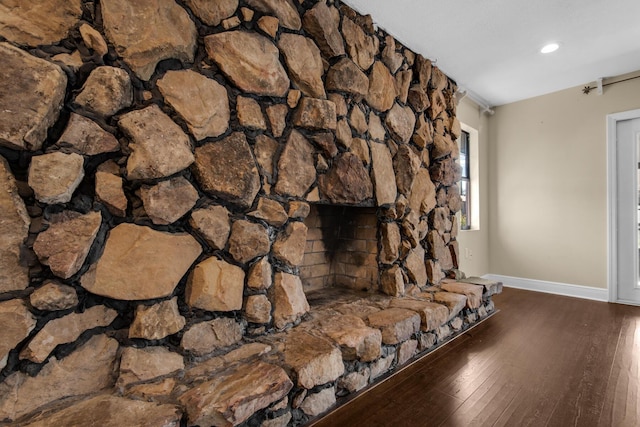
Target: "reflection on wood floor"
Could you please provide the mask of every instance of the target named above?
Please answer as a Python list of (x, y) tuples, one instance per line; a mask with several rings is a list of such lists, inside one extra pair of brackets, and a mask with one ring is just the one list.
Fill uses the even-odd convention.
[(640, 308), (505, 288), (503, 294), (493, 297), (500, 312), (446, 346), (427, 356), (316, 423), (313, 427), (362, 426), (608, 426), (622, 427), (640, 426)]

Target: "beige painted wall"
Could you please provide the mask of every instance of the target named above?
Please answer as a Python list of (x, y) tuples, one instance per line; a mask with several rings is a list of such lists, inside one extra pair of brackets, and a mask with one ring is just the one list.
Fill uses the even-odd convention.
[(477, 151), (479, 165), (480, 197), (479, 201), (480, 211), (480, 223), (478, 229), (460, 231), (458, 238), (460, 253), (459, 268), (469, 276), (473, 275), (478, 276), (489, 273), (489, 196), (490, 190), (488, 176), (489, 171), (488, 156), (489, 151), (488, 126), (488, 116), (480, 111), (477, 105), (467, 98), (463, 98), (457, 106), (457, 116), (462, 123), (478, 131), (479, 138)]
[[(605, 87), (603, 95), (599, 96), (594, 92), (585, 96), (578, 87), (498, 107), (494, 116), (489, 118), (489, 235), (489, 273), (532, 279), (602, 288), (607, 288), (606, 114), (640, 108), (640, 78)], [(467, 119), (466, 111), (460, 118)]]

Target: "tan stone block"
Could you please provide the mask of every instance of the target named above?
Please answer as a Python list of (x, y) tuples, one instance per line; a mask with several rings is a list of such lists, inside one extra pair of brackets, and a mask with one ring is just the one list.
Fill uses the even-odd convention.
[(247, 286), (253, 289), (261, 290), (268, 289), (272, 284), (272, 267), (267, 257), (263, 257), (252, 265), (249, 270), (247, 280)]
[(466, 306), (467, 302), (467, 297), (464, 295), (454, 293), (446, 292), (436, 292), (433, 296), (435, 301), (440, 303), (446, 305), (449, 310), (449, 315), (448, 320), (452, 319)]
[(283, 369), (277, 366), (260, 361), (238, 365), (218, 374), (212, 379), (190, 389), (181, 395), (178, 400), (186, 409), (189, 425), (239, 425), (256, 412), (283, 398), (292, 388), (293, 384)]
[(382, 333), (382, 343), (389, 345), (397, 344), (407, 340), (415, 333), (419, 331), (420, 327), (420, 316), (415, 312), (410, 310), (399, 308), (389, 308), (368, 315), (367, 319), (369, 326), (380, 329)]
[(116, 318), (118, 314), (115, 310), (107, 308), (104, 306), (94, 306), (87, 309), (82, 313), (72, 313), (62, 317), (49, 321), (29, 342), (20, 353), (20, 358), (30, 360), (37, 363), (44, 362), (57, 345), (69, 343), (76, 341), (83, 332), (95, 328), (108, 326)]
[(380, 282), (381, 287), (381, 291), (387, 295), (398, 297), (404, 295), (405, 291), (405, 285), (403, 272), (399, 266), (395, 265), (389, 269), (384, 271), (381, 275)]
[(228, 247), (229, 252), (235, 260), (242, 263), (246, 263), (258, 257), (266, 255), (269, 252), (271, 244), (268, 231), (263, 225), (243, 220), (238, 220), (233, 223), (229, 240)]
[(174, 334), (180, 331), (184, 328), (186, 321), (179, 311), (176, 296), (170, 300), (165, 301), (149, 306), (139, 305), (136, 307), (134, 319), (129, 329), (129, 338), (141, 338), (151, 340), (161, 339)]
[(308, 312), (310, 308), (303, 290), (302, 283), (299, 277), (294, 275), (282, 272), (278, 272), (275, 276), (274, 291), (274, 314), (274, 325), (279, 329), (283, 329), (287, 324), (297, 322), (301, 316)]
[(264, 295), (251, 295), (246, 298), (245, 307), (245, 314), (247, 321), (254, 323), (260, 323), (262, 324), (271, 322), (271, 313), (272, 305), (268, 298)]
[(340, 316), (331, 316), (321, 320), (318, 325), (320, 331), (339, 345), (342, 352), (342, 358), (345, 360), (353, 360), (357, 359), (364, 362), (372, 361), (378, 358), (381, 353), (382, 335), (379, 329), (368, 327), (362, 319), (353, 315), (342, 315)]
[(430, 331), (435, 329), (444, 324), (448, 321), (449, 311), (446, 306), (429, 301), (409, 298), (399, 298), (391, 301), (389, 307), (402, 308), (411, 310), (416, 312), (420, 315), (421, 321), (421, 331)]
[(223, 249), (226, 245), (230, 232), (231, 228), (229, 216), (229, 212), (224, 206), (209, 206), (204, 208), (194, 210), (189, 221), (190, 225), (198, 232), (213, 249)]
[(242, 301), (244, 282), (244, 271), (239, 267), (228, 263), (222, 260), (212, 257), (198, 264), (190, 274), (186, 289), (185, 296), (186, 302), (189, 306), (211, 311), (227, 311), (240, 310), (242, 307)]
[(441, 288), (446, 291), (463, 295), (467, 297), (466, 306), (468, 308), (474, 309), (479, 307), (482, 303), (483, 287), (481, 286), (467, 283), (453, 282), (446, 282), (441, 284)]
[[(286, 94), (290, 86), (290, 81), (279, 59), (279, 50), (269, 39), (255, 32), (235, 31), (227, 31), (220, 33), (205, 36), (204, 41), (205, 47), (209, 56), (231, 80), (237, 87), (244, 91), (262, 96), (272, 96), (281, 97)], [(271, 70), (266, 74), (261, 70)]]
[(242, 325), (231, 318), (222, 317), (210, 321), (206, 321), (194, 324), (184, 333), (181, 343), (181, 347), (185, 350), (197, 356), (202, 356), (213, 352), (218, 349), (230, 346), (236, 344), (241, 340), (244, 333), (244, 329)]
[(142, 348), (125, 347), (122, 352), (120, 364), (119, 376), (117, 382), (117, 387), (126, 387), (137, 383), (149, 381), (162, 376), (176, 373), (184, 369), (184, 362), (182, 356), (163, 347), (154, 346)]
[(252, 98), (242, 96), (238, 96), (236, 106), (238, 120), (240, 125), (249, 129), (266, 130), (266, 122), (260, 106), (257, 101)]
[(33, 412), (39, 408), (64, 398), (91, 394), (113, 385), (112, 374), (119, 342), (102, 334), (95, 336), (60, 361), (53, 358), (43, 367), (34, 378), (22, 372), (16, 372), (8, 376), (0, 385), (0, 420), (11, 421)]
[(418, 343), (418, 341), (413, 339), (404, 342), (399, 345), (397, 352), (397, 362), (398, 366), (404, 365), (407, 362), (416, 354)]
[(286, 338), (284, 351), (285, 363), (293, 369), (297, 375), (297, 382), (298, 386), (308, 389), (333, 381), (340, 377), (344, 372), (344, 367), (341, 354), (340, 349), (328, 340), (324, 338), (314, 336), (304, 332), (293, 331), (288, 334)]
[(278, 29), (280, 22), (275, 16), (264, 15), (258, 19), (258, 26), (262, 31), (273, 39), (275, 39), (278, 33)]
[(281, 231), (273, 244), (272, 251), (274, 257), (279, 260), (292, 267), (296, 267), (302, 263), (304, 256), (304, 250), (306, 242), (307, 226), (301, 222), (293, 222), (288, 224), (285, 230)]

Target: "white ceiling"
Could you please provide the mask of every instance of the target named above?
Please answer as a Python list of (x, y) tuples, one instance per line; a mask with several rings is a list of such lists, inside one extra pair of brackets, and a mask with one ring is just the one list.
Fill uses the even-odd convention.
[[(469, 91), (487, 105), (496, 106), (576, 86), (592, 84), (596, 79), (611, 77), (640, 70), (640, 0), (346, 0), (345, 2), (362, 14), (371, 14), (374, 22), (406, 46), (432, 60), (462, 88)], [(562, 48), (551, 54), (543, 55), (539, 51), (542, 46), (551, 41), (558, 41)]]

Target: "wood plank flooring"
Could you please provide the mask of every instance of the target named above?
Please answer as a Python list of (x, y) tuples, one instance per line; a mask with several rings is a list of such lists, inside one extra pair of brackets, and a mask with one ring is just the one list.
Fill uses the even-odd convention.
[(505, 288), (503, 294), (493, 297), (499, 312), (475, 328), (375, 387), (315, 423), (313, 427), (456, 426), (553, 426), (640, 427), (640, 308)]

